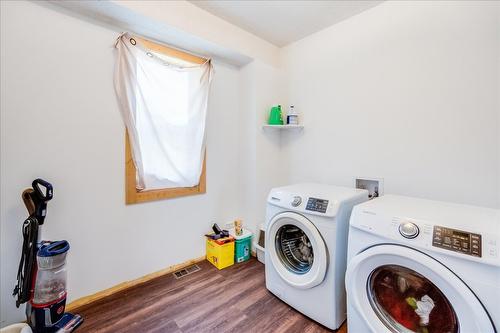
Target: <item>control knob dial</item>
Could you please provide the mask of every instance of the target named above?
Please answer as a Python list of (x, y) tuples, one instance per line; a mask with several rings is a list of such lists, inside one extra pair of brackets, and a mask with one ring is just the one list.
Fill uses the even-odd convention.
[(294, 207), (296, 207), (300, 205), (302, 201), (302, 198), (299, 196), (295, 196), (293, 199), (292, 203), (290, 204)]
[(418, 227), (415, 223), (407, 221), (400, 224), (399, 229), (400, 234), (404, 237), (410, 239), (412, 239), (418, 236), (419, 232), (419, 228)]

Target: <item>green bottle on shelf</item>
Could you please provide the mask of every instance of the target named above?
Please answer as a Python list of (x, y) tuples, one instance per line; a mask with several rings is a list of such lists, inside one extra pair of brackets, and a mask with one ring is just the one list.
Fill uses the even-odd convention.
[(269, 126), (270, 125), (282, 125), (284, 124), (282, 116), (281, 104), (277, 106), (273, 106), (271, 109), (268, 121)]

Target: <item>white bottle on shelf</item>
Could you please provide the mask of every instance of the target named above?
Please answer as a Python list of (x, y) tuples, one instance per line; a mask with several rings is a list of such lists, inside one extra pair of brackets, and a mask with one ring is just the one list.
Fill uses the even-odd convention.
[(298, 125), (298, 114), (295, 109), (294, 106), (295, 105), (290, 105), (288, 114), (287, 115), (287, 124), (290, 125)]

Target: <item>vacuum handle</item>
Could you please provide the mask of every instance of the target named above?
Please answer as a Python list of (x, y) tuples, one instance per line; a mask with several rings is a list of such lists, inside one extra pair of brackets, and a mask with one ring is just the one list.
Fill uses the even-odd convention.
[[(40, 200), (41, 201), (47, 202), (53, 198), (53, 189), (52, 184), (42, 179), (38, 178), (39, 179), (35, 179), (32, 183), (32, 186), (36, 194)], [(45, 188), (45, 194), (44, 192), (41, 187)]]
[(34, 214), (36, 209), (35, 204), (33, 200), (32, 195), (34, 194), (34, 190), (31, 188), (30, 188), (23, 191), (22, 196), (23, 201), (27, 209), (30, 216)]
[(35, 206), (35, 211), (33, 215), (38, 221), (39, 225), (43, 225), (46, 214), (47, 205), (48, 201), (53, 198), (53, 189), (52, 185), (48, 182), (42, 179), (38, 178), (32, 182), (32, 186), (34, 191), (31, 195)]

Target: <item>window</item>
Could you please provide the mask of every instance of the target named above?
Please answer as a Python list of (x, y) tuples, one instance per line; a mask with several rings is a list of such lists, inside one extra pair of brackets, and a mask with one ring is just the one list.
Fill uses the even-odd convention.
[(206, 153), (203, 160), (203, 166), (202, 171), (198, 185), (191, 187), (181, 187), (161, 189), (151, 190), (139, 190), (137, 187), (137, 171), (132, 156), (127, 131), (125, 137), (125, 186), (126, 204), (132, 204), (150, 201), (173, 198), (184, 196), (200, 194), (206, 193)]
[(202, 58), (134, 36), (123, 34), (117, 41), (118, 56), (115, 72), (115, 87), (126, 128), (125, 143), (125, 169), (126, 203), (129, 204), (206, 193), (206, 187), (205, 119), (209, 87), (212, 74), (212, 68), (209, 60)]

